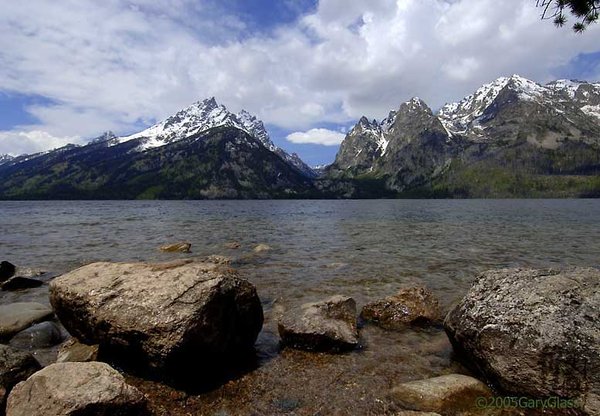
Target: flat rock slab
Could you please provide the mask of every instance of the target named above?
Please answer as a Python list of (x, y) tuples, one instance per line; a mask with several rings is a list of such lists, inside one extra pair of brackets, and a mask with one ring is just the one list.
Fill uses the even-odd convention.
[(251, 350), (263, 323), (262, 305), (253, 285), (240, 277), (230, 268), (209, 263), (172, 262), (165, 264), (128, 263), (93, 263), (56, 278), (50, 285), (50, 298), (57, 315), (69, 333), (85, 344), (99, 344), (101, 352), (124, 363), (150, 370), (186, 370), (191, 365), (206, 366), (221, 358), (229, 359), (242, 352)]
[(6, 281), (0, 285), (1, 289), (5, 291), (12, 291), (25, 289), (38, 287), (44, 284), (43, 281), (26, 277), (19, 276), (15, 276)]
[(439, 413), (445, 415), (486, 415), (488, 411), (484, 409), (478, 409), (477, 400), (482, 397), (489, 398), (493, 396), (492, 391), (482, 382), (472, 377), (458, 374), (451, 374), (427, 379), (414, 381), (402, 384), (392, 389), (391, 395), (395, 402), (402, 406), (413, 410)]
[(473, 365), (485, 377), (507, 391), (537, 397), (557, 396), (574, 398), (590, 393), (598, 394), (600, 388), (600, 269), (576, 268), (565, 270), (505, 269), (488, 271), (481, 275), (466, 295), (446, 317), (445, 328), (454, 347), (467, 364)]
[(185, 242), (179, 242), (177, 243), (176, 243), (164, 245), (159, 248), (161, 251), (168, 252), (176, 252), (189, 253), (191, 249), (191, 243)]
[(11, 389), (18, 383), (26, 379), (41, 368), (40, 364), (36, 360), (31, 354), (0, 344), (0, 414), (3, 414), (6, 398)]
[(54, 312), (48, 307), (39, 303), (31, 302), (19, 302), (5, 305), (0, 305), (0, 339), (7, 339), (24, 329), (35, 323), (51, 318)]
[(38, 415), (51, 416), (106, 415), (135, 416), (148, 414), (145, 396), (134, 387), (125, 383), (123, 376), (106, 364), (98, 362), (88, 363), (61, 363), (53, 364), (34, 374), (25, 381), (20, 383), (15, 386), (9, 396), (7, 404), (7, 416), (27, 416)]
[(369, 303), (362, 308), (361, 317), (365, 320), (372, 322), (382, 327), (390, 329), (396, 329), (404, 327), (408, 325), (422, 325), (440, 322), (442, 317), (439, 302), (429, 290), (423, 287), (403, 288), (394, 295), (381, 300)]
[(356, 304), (353, 298), (337, 295), (323, 301), (314, 303), (308, 303), (296, 308), (285, 311), (279, 321), (278, 328), (280, 336), (284, 345), (299, 349), (319, 351), (338, 352), (350, 350), (356, 347), (359, 342), (356, 318)]
[(88, 345), (80, 343), (75, 339), (71, 338), (59, 347), (57, 362), (83, 362), (96, 361), (97, 359), (99, 350), (98, 345)]

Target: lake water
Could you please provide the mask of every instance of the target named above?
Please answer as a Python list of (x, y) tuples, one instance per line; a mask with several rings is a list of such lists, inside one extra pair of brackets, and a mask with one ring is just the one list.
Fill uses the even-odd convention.
[[(259, 339), (258, 351), (263, 363), (257, 371), (235, 382), (237, 391), (254, 391), (259, 383), (268, 385), (269, 395), (252, 393), (253, 400), (246, 398), (243, 406), (230, 396), (227, 385), (214, 393), (195, 398), (200, 407), (237, 414), (234, 408), (266, 414), (288, 413), (314, 414), (315, 409), (345, 411), (379, 412), (387, 405), (380, 389), (404, 380), (461, 370), (453, 360), (443, 331), (418, 331), (390, 332), (367, 326), (362, 333), (364, 347), (361, 352), (334, 357), (279, 350), (272, 308), (275, 303), (298, 304), (338, 294), (354, 296), (360, 309), (365, 302), (390, 295), (402, 286), (420, 284), (430, 288), (446, 310), (466, 292), (479, 272), (490, 268), (513, 267), (600, 266), (600, 200), (369, 200), (305, 201), (86, 201), (0, 202), (0, 257), (18, 265), (41, 268), (54, 273), (62, 273), (92, 261), (159, 261), (216, 254), (232, 257), (236, 268), (256, 286), (265, 308), (265, 328)], [(47, 302), (45, 288), (28, 292), (0, 293), (1, 303), (30, 299)], [(183, 240), (192, 242), (192, 254), (161, 253), (157, 249), (160, 245)], [(272, 250), (257, 254), (251, 250), (258, 244), (268, 244)], [(335, 376), (326, 393), (321, 389), (325, 378)], [(229, 249), (225, 244), (239, 241), (240, 249)], [(269, 384), (275, 377), (287, 379), (285, 383)]]

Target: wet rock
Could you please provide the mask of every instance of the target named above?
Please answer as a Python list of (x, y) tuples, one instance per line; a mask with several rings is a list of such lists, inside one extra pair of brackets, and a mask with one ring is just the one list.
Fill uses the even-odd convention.
[(254, 286), (240, 277), (232, 269), (209, 263), (193, 263), (172, 265), (168, 268), (158, 265), (139, 263), (93, 263), (56, 278), (50, 285), (50, 300), (61, 322), (74, 337), (87, 344), (100, 344), (100, 350), (121, 361), (152, 370), (175, 370), (189, 368), (190, 363), (200, 366), (212, 363), (217, 358), (229, 358), (252, 348), (263, 323), (262, 307)]
[(358, 346), (358, 335), (356, 317), (356, 305), (353, 298), (337, 295), (324, 301), (305, 304), (299, 307), (285, 311), (279, 320), (278, 327), (279, 333), (283, 343), (294, 348), (309, 350), (336, 352), (350, 350)]
[(600, 297), (600, 271), (596, 269), (577, 268), (562, 271), (554, 270), (512, 269), (494, 270), (482, 273), (466, 295), (445, 318), (445, 329), (456, 351), (486, 377), (508, 391), (538, 397), (576, 397), (583, 394), (600, 392), (600, 327), (599, 323)]
[(392, 399), (399, 405), (412, 410), (439, 413), (445, 415), (486, 415), (487, 409), (478, 409), (477, 402), (480, 397), (487, 398), (494, 396), (492, 392), (483, 382), (471, 377), (457, 374), (451, 374), (438, 377), (404, 383), (392, 389), (391, 394)]
[(420, 325), (433, 323), (441, 321), (441, 313), (438, 301), (435, 297), (428, 289), (421, 287), (414, 287), (401, 290), (393, 296), (377, 301), (368, 304), (364, 306), (361, 312), (361, 316), (364, 320), (372, 322), (386, 328), (394, 329), (416, 324)]
[(5, 291), (10, 291), (19, 290), (38, 287), (44, 283), (39, 280), (20, 276), (16, 276), (9, 279), (0, 285), (1, 289)]
[(423, 412), (406, 410), (394, 413), (394, 416), (441, 416), (441, 415), (437, 413), (427, 412)]
[(260, 244), (256, 245), (253, 249), (253, 250), (255, 253), (259, 253), (269, 251), (271, 250), (271, 247), (269, 245), (260, 243), (262, 244)]
[(33, 302), (20, 302), (4, 305), (0, 305), (0, 339), (6, 339), (10, 338), (17, 333), (35, 323), (43, 321), (52, 317), (53, 311), (45, 305)]
[(6, 398), (11, 389), (19, 382), (26, 379), (41, 368), (39, 364), (32, 355), (26, 352), (17, 350), (5, 345), (0, 344), (0, 415), (4, 412)]
[(232, 260), (232, 258), (227, 256), (215, 255), (211, 255), (206, 258), (206, 261), (212, 263), (216, 264), (227, 265), (231, 264)]
[(87, 363), (61, 363), (53, 364), (35, 373), (25, 381), (15, 386), (9, 396), (7, 406), (7, 416), (22, 416), (41, 415), (48, 416), (103, 415), (135, 416), (148, 414), (145, 397), (138, 389), (125, 383), (123, 376), (106, 364), (97, 362)]
[(58, 325), (54, 322), (46, 321), (32, 326), (18, 333), (12, 337), (9, 343), (12, 347), (28, 350), (34, 349), (47, 348), (61, 343), (64, 339), (64, 335)]
[(32, 278), (40, 277), (48, 273), (47, 271), (42, 269), (29, 267), (18, 266), (16, 269), (15, 275), (23, 277)]
[(176, 252), (189, 253), (191, 249), (191, 243), (187, 242), (177, 242), (179, 243), (175, 243), (161, 246), (159, 250), (166, 252)]
[(4, 261), (0, 262), (0, 282), (4, 282), (15, 274), (16, 267), (11, 263), (7, 261)]
[(58, 351), (57, 362), (85, 362), (96, 361), (98, 357), (98, 352), (99, 350), (98, 345), (88, 345), (78, 342), (75, 338), (71, 338), (62, 345)]
[(237, 249), (241, 247), (241, 245), (239, 242), (235, 241), (231, 242), (229, 242), (225, 244), (225, 248), (232, 249)]

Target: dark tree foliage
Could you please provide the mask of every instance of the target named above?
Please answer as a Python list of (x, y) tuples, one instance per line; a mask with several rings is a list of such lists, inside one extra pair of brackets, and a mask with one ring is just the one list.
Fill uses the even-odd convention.
[(600, 9), (600, 0), (537, 0), (537, 6), (543, 8), (542, 19), (552, 19), (555, 24), (560, 27), (564, 25), (567, 21), (566, 14), (572, 14), (578, 21), (571, 26), (575, 32), (583, 32), (587, 26), (598, 21)]

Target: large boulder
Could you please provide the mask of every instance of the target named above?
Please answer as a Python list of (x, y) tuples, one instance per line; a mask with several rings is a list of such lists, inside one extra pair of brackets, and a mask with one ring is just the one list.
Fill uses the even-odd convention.
[(458, 374), (450, 374), (428, 379), (412, 381), (398, 385), (392, 389), (391, 396), (396, 403), (408, 409), (420, 411), (434, 412), (446, 415), (487, 415), (491, 412), (484, 408), (479, 401), (491, 398), (494, 394), (484, 383), (472, 377)]
[(101, 351), (125, 363), (152, 370), (178, 370), (189, 368), (190, 364), (201, 366), (214, 363), (216, 358), (231, 358), (232, 354), (252, 349), (263, 322), (262, 307), (254, 286), (240, 277), (231, 269), (210, 263), (173, 262), (156, 265), (141, 263), (96, 263), (85, 266), (53, 280), (50, 286), (50, 299), (58, 317), (70, 334), (86, 344), (99, 344)]
[(362, 308), (361, 316), (364, 320), (372, 322), (386, 328), (395, 329), (404, 327), (413, 324), (429, 324), (441, 321), (442, 316), (437, 298), (427, 289), (422, 287), (403, 288), (394, 295), (381, 300), (369, 303)]
[(283, 344), (297, 349), (336, 352), (350, 350), (356, 347), (359, 342), (356, 318), (356, 303), (351, 297), (337, 295), (320, 302), (304, 304), (298, 308), (293, 308), (285, 311), (279, 321), (278, 328)]
[(17, 333), (35, 323), (50, 319), (53, 315), (53, 311), (47, 306), (34, 302), (19, 302), (15, 303), (0, 305), (0, 340), (4, 339), (8, 339)]
[(36, 360), (32, 355), (26, 352), (17, 350), (5, 345), (0, 344), (0, 416), (4, 413), (5, 402), (9, 392), (18, 383), (26, 379), (41, 368), (40, 364)]
[(488, 271), (482, 274), (467, 294), (445, 318), (445, 329), (455, 349), (470, 363), (485, 376), (506, 391), (538, 397), (560, 396), (573, 398), (586, 394), (590, 397), (600, 394), (600, 270), (586, 268), (577, 268), (563, 271), (553, 270), (509, 269)]
[(6, 410), (7, 416), (30, 416), (34, 415), (55, 416), (104, 415), (136, 416), (148, 414), (146, 400), (143, 394), (134, 387), (127, 384), (122, 375), (105, 363), (95, 362), (87, 363), (61, 363), (53, 364), (34, 374), (25, 381), (15, 386), (9, 396)]

